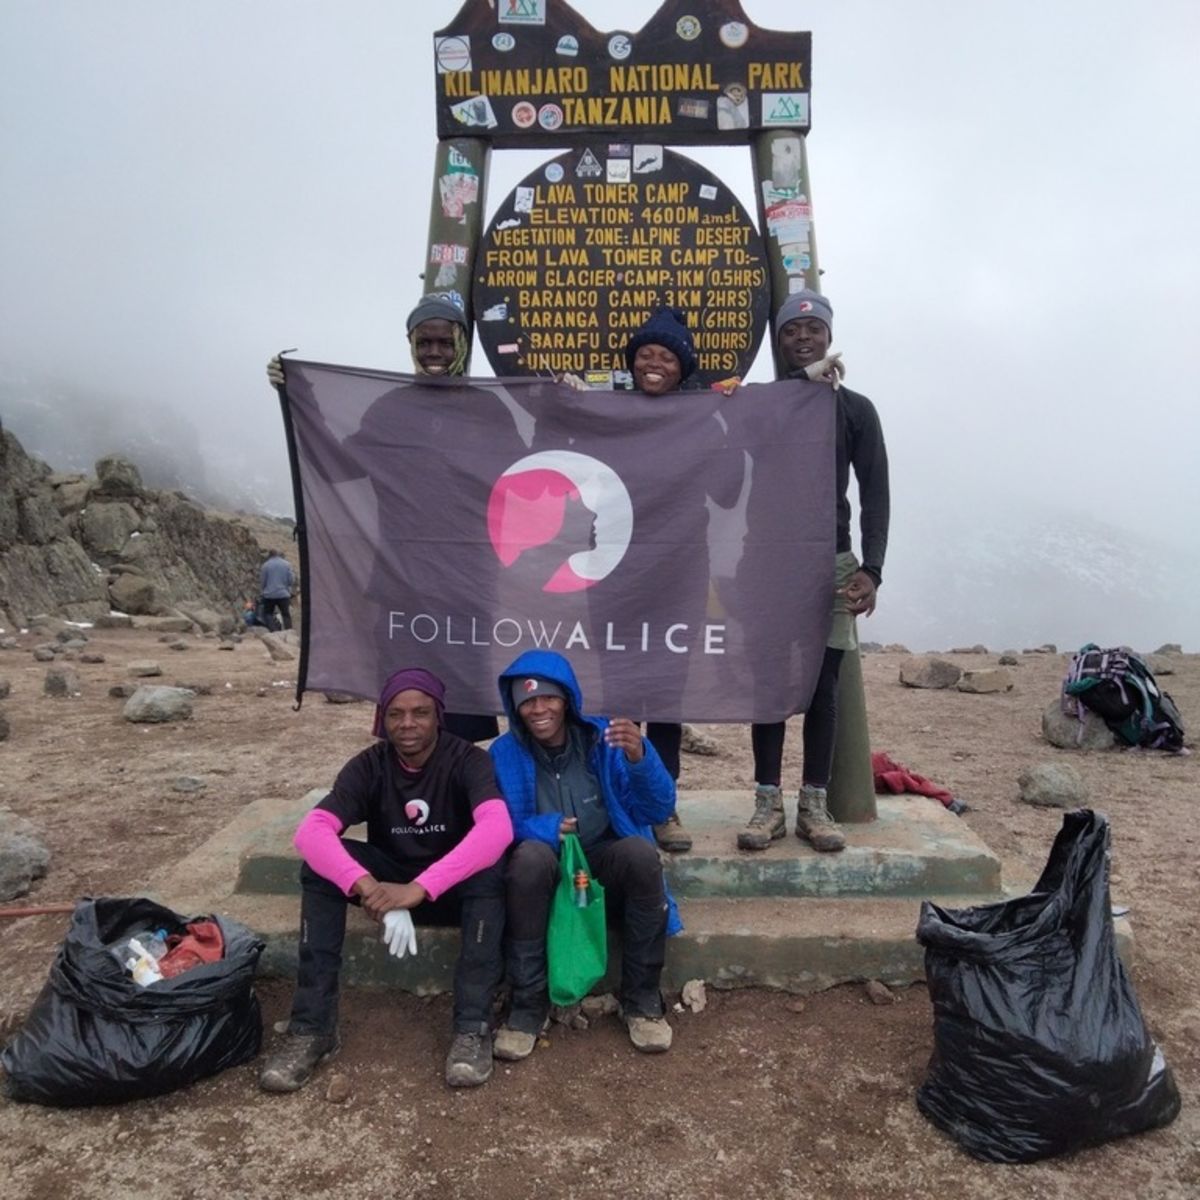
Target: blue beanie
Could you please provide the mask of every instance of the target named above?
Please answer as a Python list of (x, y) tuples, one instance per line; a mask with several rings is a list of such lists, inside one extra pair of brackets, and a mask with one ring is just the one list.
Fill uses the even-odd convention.
[(681, 382), (694, 373), (698, 366), (693, 337), (679, 308), (663, 306), (655, 310), (647, 321), (629, 337), (625, 350), (625, 356), (628, 368), (632, 371), (636, 352), (641, 346), (654, 344), (662, 346), (678, 357), (681, 369)]
[(825, 323), (832, 337), (832, 307), (828, 300), (820, 294), (812, 290), (804, 289), (788, 296), (775, 318), (774, 326), (776, 337), (788, 322), (801, 318), (815, 318)]

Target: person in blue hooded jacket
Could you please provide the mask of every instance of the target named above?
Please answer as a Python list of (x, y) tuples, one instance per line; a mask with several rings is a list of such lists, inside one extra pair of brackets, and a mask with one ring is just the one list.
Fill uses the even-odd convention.
[(584, 716), (579, 684), (568, 660), (557, 652), (537, 650), (521, 654), (499, 677), (499, 690), (510, 728), (490, 748), (497, 781), (512, 818), (515, 842), (506, 871), (506, 916), (508, 931), (508, 972), (513, 994), (509, 1017), (494, 1039), (495, 1056), (513, 1062), (529, 1056), (549, 1016), (546, 933), (552, 897), (558, 881), (560, 839), (566, 833), (578, 833), (594, 877), (604, 886), (610, 914), (619, 914), (622, 938), (621, 1009), (633, 1046), (648, 1053), (668, 1050), (672, 1039), (660, 988), (667, 936), (682, 929), (675, 903), (666, 888), (652, 829), (675, 808), (674, 781), (633, 720)]

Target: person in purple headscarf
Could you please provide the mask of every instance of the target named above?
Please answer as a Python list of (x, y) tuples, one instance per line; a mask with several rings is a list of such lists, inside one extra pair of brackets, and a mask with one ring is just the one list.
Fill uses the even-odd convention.
[[(372, 730), (378, 741), (349, 760), (337, 775), (332, 791), (300, 821), (294, 840), (303, 860), (300, 874), (302, 892), (297, 981), (285, 1042), (264, 1062), (259, 1086), (271, 1092), (296, 1091), (308, 1081), (318, 1064), (336, 1050), (338, 984), (348, 904), (358, 905), (382, 927), (383, 938), (395, 956), (418, 952), (413, 924), (459, 924), (463, 935), (454, 982), (454, 1034), (444, 1073), (450, 1087), (485, 1083), (492, 1073), (491, 1018), (496, 991), (502, 979), (505, 894), (502, 858), (513, 837), (508, 809), (500, 796), (488, 753), (443, 729), (445, 686), (435, 675), (418, 667), (395, 671), (382, 686)], [(343, 838), (346, 828), (365, 822), (367, 841)]]

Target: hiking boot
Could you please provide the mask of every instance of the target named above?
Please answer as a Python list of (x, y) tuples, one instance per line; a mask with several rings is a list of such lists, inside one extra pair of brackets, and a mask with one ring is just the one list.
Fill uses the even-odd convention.
[(280, 1093), (297, 1091), (307, 1083), (320, 1063), (335, 1053), (338, 1047), (336, 1033), (324, 1034), (287, 1034), (283, 1043), (266, 1061), (260, 1070), (259, 1079), (260, 1088), (265, 1091)]
[(493, 1046), (490, 1032), (478, 1033), (460, 1033), (455, 1034), (445, 1064), (445, 1082), (452, 1087), (466, 1087), (482, 1085), (491, 1077), (493, 1066)]
[(773, 840), (783, 837), (786, 831), (785, 807), (780, 787), (775, 785), (757, 785), (755, 791), (755, 809), (747, 824), (737, 833), (737, 848), (745, 850), (762, 850), (767, 848)]
[(799, 793), (796, 824), (796, 836), (809, 842), (813, 849), (822, 852), (836, 852), (845, 849), (845, 838), (837, 823), (832, 818), (827, 807), (827, 793), (825, 789), (804, 784)]
[(682, 752), (700, 756), (718, 756), (720, 752), (719, 744), (715, 738), (702, 732), (692, 725), (684, 723), (681, 727), (681, 744), (680, 748)]
[(538, 1035), (526, 1032), (504, 1025), (497, 1032), (494, 1040), (492, 1052), (494, 1057), (503, 1061), (515, 1062), (520, 1061), (530, 1056), (535, 1048)]
[(657, 844), (662, 850), (675, 853), (685, 852), (691, 850), (693, 843), (692, 837), (681, 823), (676, 812), (672, 812), (669, 818), (662, 823), (654, 826), (654, 833)]
[(641, 1015), (627, 1014), (625, 1020), (631, 1042), (636, 1049), (644, 1053), (659, 1053), (667, 1051), (672, 1044), (673, 1032), (665, 1016), (653, 1017)]

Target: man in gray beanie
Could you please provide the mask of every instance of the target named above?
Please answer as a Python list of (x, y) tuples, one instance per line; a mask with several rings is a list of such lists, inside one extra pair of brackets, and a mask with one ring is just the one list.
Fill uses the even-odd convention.
[[(802, 786), (798, 798), (796, 834), (819, 851), (843, 850), (845, 838), (827, 810), (827, 792), (836, 735), (838, 678), (843, 652), (857, 648), (854, 617), (873, 613), (886, 549), (890, 508), (887, 455), (877, 411), (869, 399), (840, 385), (844, 369), (837, 354), (830, 354), (833, 312), (828, 300), (815, 291), (805, 290), (790, 295), (775, 318), (776, 352), (786, 376), (825, 380), (833, 385), (837, 406), (836, 472), (837, 501), (836, 580), (833, 622), (816, 688), (804, 717)], [(759, 851), (787, 832), (781, 785), (785, 722), (751, 726), (756, 788), (754, 813), (738, 835), (738, 848)], [(851, 467), (858, 485), (862, 565), (852, 552), (848, 490)]]

